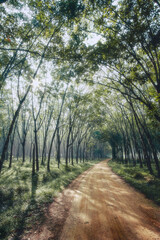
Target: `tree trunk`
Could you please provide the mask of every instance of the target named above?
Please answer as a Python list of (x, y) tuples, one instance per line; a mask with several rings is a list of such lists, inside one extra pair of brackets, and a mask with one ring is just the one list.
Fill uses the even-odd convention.
[(114, 144), (112, 144), (112, 159), (115, 160), (116, 158), (116, 149)]
[(33, 156), (32, 169), (32, 176), (36, 175), (35, 174), (35, 144), (33, 144)]
[(30, 164), (32, 160), (32, 146), (33, 144), (31, 142), (30, 149)]
[(19, 158), (19, 148), (20, 144), (18, 142), (17, 151), (17, 155), (16, 153), (17, 157), (17, 162)]
[(50, 172), (50, 160), (51, 156), (52, 148), (53, 143), (57, 129), (57, 127), (56, 127), (52, 136), (52, 137), (49, 150), (48, 157), (47, 167), (47, 171)]
[(83, 160), (83, 164), (85, 161), (85, 143), (84, 143), (82, 156)]
[(80, 147), (80, 163), (82, 160), (82, 147)]
[(79, 154), (79, 150), (80, 144), (78, 142), (76, 152), (76, 162), (78, 165)]
[(68, 156), (69, 150), (69, 146), (68, 141), (66, 146), (66, 150), (65, 163), (67, 167), (68, 165)]
[(25, 141), (23, 141), (22, 145), (23, 157), (22, 163), (23, 162), (24, 164), (25, 160)]
[(67, 137), (66, 150), (66, 154), (65, 159), (66, 167), (68, 165), (68, 161), (69, 149), (70, 133), (71, 134), (72, 127), (70, 125), (69, 130), (69, 132)]
[(13, 146), (15, 134), (16, 126), (17, 126), (17, 122), (16, 122), (13, 133), (11, 138), (11, 142), (10, 155), (9, 168), (11, 168), (12, 164), (12, 159), (13, 155), (12, 157), (13, 151)]
[(57, 159), (58, 167), (59, 169), (60, 163), (60, 150), (61, 142), (59, 132), (59, 127), (57, 130)]
[(36, 159), (35, 157), (36, 165), (36, 170), (38, 173), (39, 169), (39, 165), (38, 152), (38, 145), (37, 134), (37, 130), (36, 129), (34, 130), (35, 136), (35, 153)]
[(12, 165), (12, 161), (13, 147), (13, 140), (11, 141), (10, 154), (9, 167), (10, 169)]

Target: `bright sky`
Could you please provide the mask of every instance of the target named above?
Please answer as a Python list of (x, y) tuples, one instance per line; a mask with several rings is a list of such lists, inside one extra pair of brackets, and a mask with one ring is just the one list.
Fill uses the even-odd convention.
[[(52, 79), (52, 77), (50, 73), (52, 69), (50, 69), (54, 66), (47, 66), (46, 68), (47, 70), (45, 76), (45, 80), (43, 77), (42, 80), (39, 76), (40, 72), (39, 70), (37, 77), (34, 79), (33, 80), (32, 87), (33, 85), (33, 91), (35, 92), (42, 84), (42, 83), (46, 82), (47, 83), (51, 83)], [(7, 6), (7, 12), (10, 13), (14, 11), (16, 13), (24, 12), (22, 13), (25, 14), (26, 18), (26, 19), (30, 20), (32, 19), (32, 15), (30, 10), (28, 6), (26, 5), (24, 5), (22, 9), (16, 9), (11, 6), (12, 7), (8, 7), (8, 3)], [(100, 36), (94, 33), (89, 33), (87, 39), (86, 38), (85, 43), (88, 47), (90, 45), (94, 45), (100, 40), (104, 41), (102, 40), (104, 39)], [(64, 33), (64, 37), (67, 41), (69, 38), (67, 36), (67, 32), (65, 35)], [(114, 2), (115, 6), (118, 2), (118, 0), (115, 0)], [(35, 64), (35, 68), (36, 70), (36, 66)], [(21, 24), (21, 21), (20, 23), (17, 24)], [(92, 26), (91, 27), (92, 29)]]

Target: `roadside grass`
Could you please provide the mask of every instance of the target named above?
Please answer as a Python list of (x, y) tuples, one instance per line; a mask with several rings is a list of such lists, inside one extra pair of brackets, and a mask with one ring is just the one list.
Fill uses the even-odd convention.
[(26, 161), (23, 165), (15, 160), (13, 161), (13, 165), (11, 169), (8, 169), (7, 162), (0, 176), (0, 239), (6, 240), (10, 239), (14, 239), (18, 240), (24, 229), (28, 231), (32, 228), (35, 223), (40, 225), (43, 220), (43, 213), (48, 204), (52, 202), (54, 197), (68, 185), (74, 179), (80, 174), (99, 161), (88, 161), (84, 163), (74, 164), (74, 166), (68, 165), (70, 166), (66, 167), (64, 161), (60, 166), (58, 170), (56, 161), (52, 159), (51, 171), (48, 173), (46, 170), (46, 166), (41, 166), (39, 172), (32, 178), (32, 168), (31, 164)]
[(126, 165), (122, 164), (112, 160), (111, 159), (108, 163), (108, 165), (112, 168), (113, 172), (114, 172), (120, 176), (128, 183), (132, 186), (134, 187), (142, 193), (148, 198), (152, 200), (157, 204), (160, 205), (160, 179), (159, 179), (155, 176), (151, 175), (148, 170), (147, 167), (141, 168), (138, 166), (132, 167), (134, 166)]

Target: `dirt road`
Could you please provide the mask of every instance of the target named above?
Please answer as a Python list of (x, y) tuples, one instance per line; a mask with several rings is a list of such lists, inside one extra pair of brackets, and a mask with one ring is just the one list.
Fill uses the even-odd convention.
[(107, 165), (107, 161), (104, 161), (97, 164), (92, 168), (83, 174), (72, 183), (69, 188), (64, 191), (50, 206), (46, 215), (46, 219), (42, 227), (41, 225), (35, 232), (22, 239), (39, 240), (52, 240), (50, 239), (59, 240), (160, 240), (160, 208), (153, 206), (152, 202), (148, 200), (142, 195), (126, 184), (123, 180), (113, 173)]

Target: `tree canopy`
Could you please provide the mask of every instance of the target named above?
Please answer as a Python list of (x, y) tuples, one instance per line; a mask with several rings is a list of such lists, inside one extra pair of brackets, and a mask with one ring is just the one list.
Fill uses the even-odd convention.
[[(72, 158), (77, 155), (76, 151), (80, 151), (80, 146), (92, 156), (95, 152), (94, 147), (99, 148), (100, 144), (109, 143), (112, 149), (112, 154), (116, 157), (118, 153), (125, 159), (136, 159), (141, 158), (154, 159), (159, 172), (158, 151), (159, 132), (160, 122), (160, 74), (159, 53), (160, 43), (159, 39), (160, 33), (160, 5), (158, 1), (128, 0), (109, 1), (94, 0), (32, 1), (15, 1), (9, 0), (0, 2), (1, 18), (0, 52), (1, 51), (0, 67), (1, 110), (1, 152), (0, 169), (2, 167), (10, 148), (16, 141), (20, 141), (23, 151), (23, 159), (25, 159), (24, 146), (29, 143), (29, 138), (31, 138), (30, 154), (32, 157), (34, 148), (38, 172), (38, 155), (42, 156), (42, 164), (48, 156), (48, 171), (50, 162), (50, 157), (53, 153), (53, 148), (57, 146), (59, 156), (61, 150), (66, 158), (66, 164), (68, 164), (68, 157), (72, 154)], [(14, 148), (15, 152), (19, 150)]]

